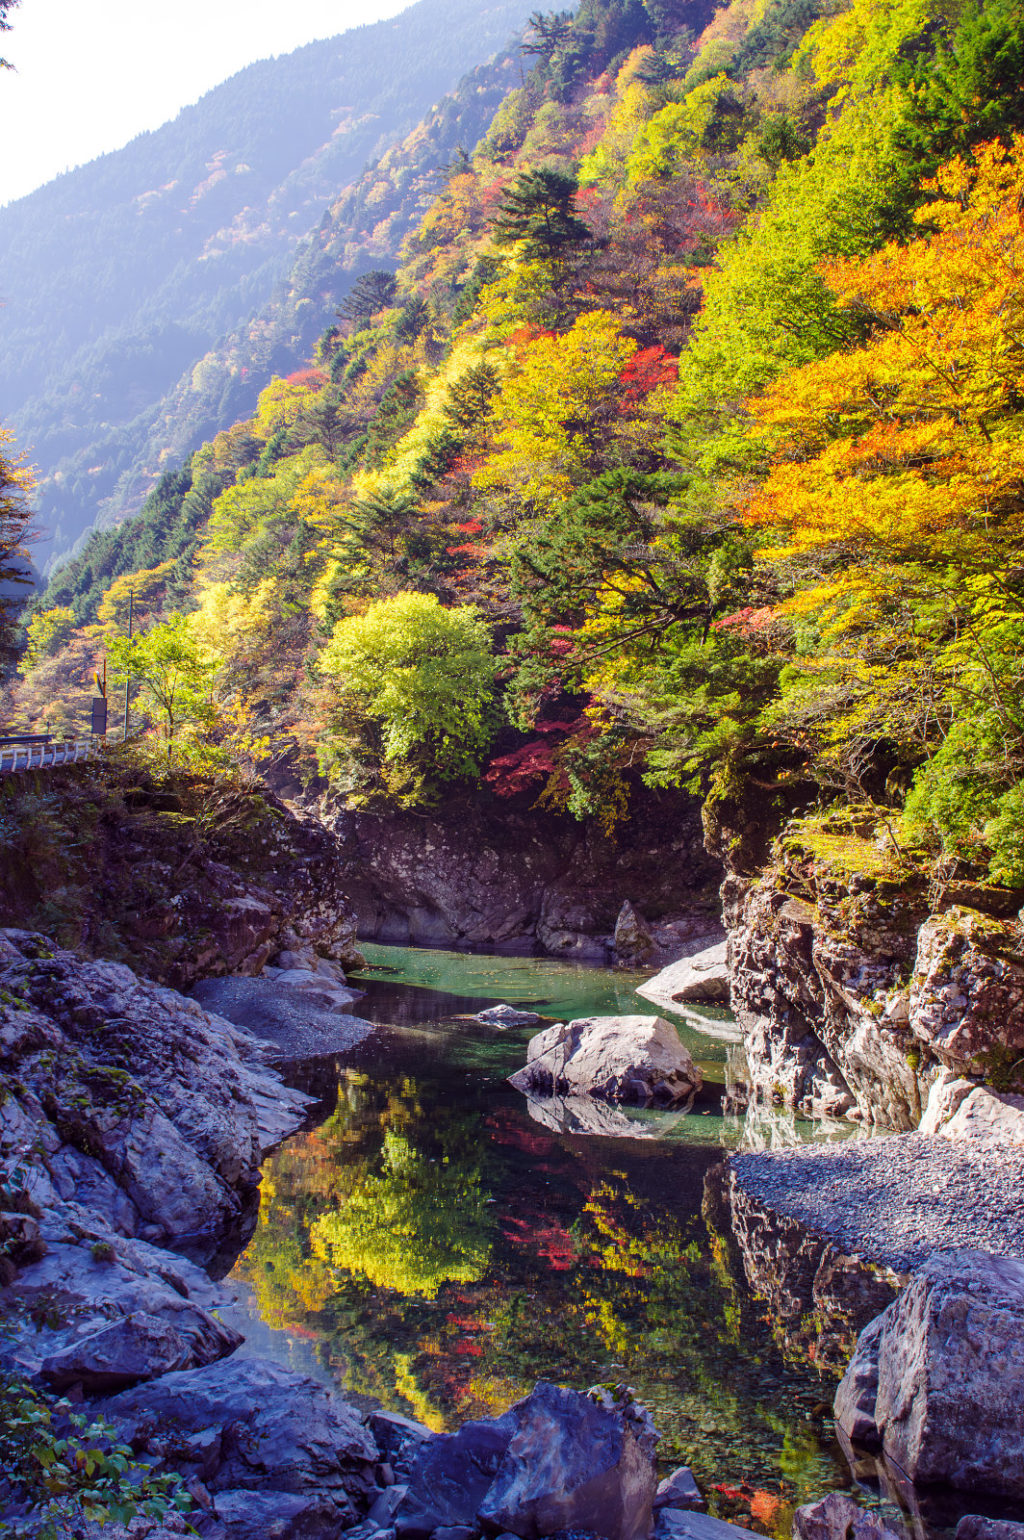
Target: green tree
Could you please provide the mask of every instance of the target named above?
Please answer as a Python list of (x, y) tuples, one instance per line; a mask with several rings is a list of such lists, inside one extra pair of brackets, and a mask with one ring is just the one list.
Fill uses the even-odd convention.
[(194, 637), (187, 617), (174, 613), (166, 621), (131, 639), (120, 637), (108, 641), (107, 648), (113, 671), (113, 684), (123, 686), (128, 679), (142, 688), (159, 717), (170, 749), (176, 734), (185, 723), (209, 722), (212, 718), (210, 689), (217, 666), (205, 649)]
[(26, 545), (29, 535), (31, 513), (27, 500), (31, 479), (20, 460), (4, 451), (12, 441), (10, 433), (0, 425), (0, 675), (15, 657), (17, 616), (21, 603), (21, 592), (30, 586)]
[(357, 331), (369, 322), (375, 314), (389, 307), (393, 303), (397, 288), (397, 281), (394, 273), (384, 269), (373, 269), (359, 276), (337, 312), (341, 318), (352, 322)]
[(524, 256), (531, 260), (548, 261), (555, 260), (592, 239), (590, 228), (576, 215), (575, 203), (578, 186), (575, 176), (549, 168), (542, 167), (521, 173), (514, 184), (504, 191), (499, 210), (492, 226), (494, 242), (501, 247), (521, 246)]
[(495, 725), (493, 707), (495, 668), (488, 629), (472, 605), (446, 611), (434, 596), (406, 592), (371, 605), (365, 614), (340, 620), (320, 660), (321, 675), (334, 682), (337, 707), (334, 739), (323, 758), (324, 768), (337, 774), (352, 760), (383, 774), (386, 786), (408, 803), (427, 799), (442, 785), (478, 774), (481, 757), (492, 740)]

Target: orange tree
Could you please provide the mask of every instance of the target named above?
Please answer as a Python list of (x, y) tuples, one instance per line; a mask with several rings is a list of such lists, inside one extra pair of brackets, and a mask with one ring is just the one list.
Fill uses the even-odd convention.
[(867, 258), (826, 263), (821, 272), (840, 302), (859, 314), (870, 328), (864, 344), (791, 370), (751, 404), (755, 436), (775, 454), (769, 470), (748, 495), (745, 517), (763, 530), (771, 559), (796, 590), (786, 606), (793, 622), (797, 655), (773, 724), (810, 752), (822, 777), (869, 795), (902, 760), (914, 777), (906, 808), (906, 828), (938, 838), (947, 854), (985, 859), (998, 880), (1024, 881), (1020, 836), (1024, 823), (1024, 381), (1024, 135), (1005, 145), (995, 141), (945, 165), (927, 187), (935, 196), (914, 215), (923, 235), (905, 245), (892, 244)]

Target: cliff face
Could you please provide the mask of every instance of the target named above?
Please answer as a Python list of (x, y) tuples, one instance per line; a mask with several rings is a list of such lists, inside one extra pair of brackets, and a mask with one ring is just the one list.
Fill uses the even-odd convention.
[(732, 1001), (744, 1030), (749, 1096), (798, 1108), (814, 1116), (841, 1115), (895, 1129), (916, 1128), (931, 1086), (942, 1069), (1012, 1090), (1024, 1065), (1024, 934), (1013, 906), (1019, 895), (959, 885), (940, 904), (909, 874), (886, 870), (876, 848), (865, 839), (826, 837), (815, 844), (802, 841), (778, 840), (771, 861), (756, 878), (732, 873), (723, 886), (724, 916), (729, 935)]
[(104, 761), (54, 773), (41, 788), (21, 779), (8, 784), (4, 801), (5, 859), (0, 875), (0, 925), (45, 929), (79, 953), (130, 962), (138, 971), (180, 990), (211, 974), (256, 974), (281, 950), (312, 951), (346, 965), (356, 956), (354, 917), (341, 882), (336, 842), (322, 826), (293, 812), (270, 793), (186, 771), (141, 766), (115, 752)]
[(622, 905), (628, 899), (652, 930), (653, 956), (660, 946), (677, 954), (679, 940), (714, 929), (720, 866), (704, 849), (696, 800), (646, 795), (637, 797), (631, 819), (610, 838), (594, 825), (533, 811), (515, 811), (496, 803), (468, 800), (428, 816), (398, 812), (382, 816), (325, 806), (320, 815), (341, 845), (338, 878), (357, 914), (360, 937), (399, 944), (494, 948), (511, 953), (539, 953), (605, 963), (613, 954), (613, 937)]

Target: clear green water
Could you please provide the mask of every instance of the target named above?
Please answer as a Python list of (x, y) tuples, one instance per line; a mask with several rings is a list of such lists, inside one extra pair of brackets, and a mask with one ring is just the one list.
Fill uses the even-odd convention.
[[(325, 1098), (320, 1126), (293, 1138), (266, 1164), (259, 1227), (233, 1275), (244, 1293), (238, 1313), (256, 1351), (273, 1353), (332, 1382), (349, 1395), (370, 1397), (441, 1429), (501, 1411), (542, 1376), (581, 1388), (600, 1381), (627, 1380), (650, 1407), (663, 1436), (659, 1456), (665, 1468), (690, 1463), (715, 1512), (764, 1532), (788, 1536), (793, 1506), (849, 1484), (828, 1418), (834, 1383), (808, 1366), (784, 1362), (765, 1312), (729, 1261), (729, 1248), (702, 1217), (703, 1182), (735, 1131), (716, 1112), (712, 1095), (687, 1118), (651, 1113), (636, 1131), (649, 1137), (599, 1138), (562, 1135), (538, 1122), (503, 1078), (522, 1063), (530, 1029), (505, 1033), (467, 1019), (474, 1007), (502, 999), (560, 1017), (654, 1009), (632, 994), (639, 977), (551, 962), (372, 947), (359, 1012), (383, 1024), (344, 1067), (319, 1067), (309, 1082)], [(721, 1081), (727, 1045), (681, 1028), (710, 1080)]]

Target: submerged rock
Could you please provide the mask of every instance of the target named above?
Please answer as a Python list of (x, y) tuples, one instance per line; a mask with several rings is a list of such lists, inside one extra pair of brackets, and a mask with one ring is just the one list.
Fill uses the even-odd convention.
[[(1024, 1497), (1024, 1261), (977, 1252), (951, 1252), (934, 1254), (872, 1327), (863, 1334), (836, 1399), (836, 1419), (847, 1435), (872, 1442), (915, 1483), (943, 1485), (1008, 1498)], [(873, 1408), (870, 1404), (873, 1376), (878, 1376)]]
[(653, 977), (637, 987), (637, 993), (665, 1009), (671, 1010), (680, 1004), (698, 1002), (728, 1004), (730, 997), (730, 977), (726, 942), (722, 941), (699, 952), (670, 964)]
[(900, 1533), (889, 1526), (877, 1515), (866, 1510), (841, 1493), (831, 1493), (825, 1499), (798, 1508), (794, 1516), (793, 1531), (794, 1540), (900, 1540)]
[(505, 1028), (536, 1024), (541, 1018), (537, 1013), (518, 1009), (506, 1003), (503, 1003), (478, 1012), (475, 1019), (487, 1024)]
[(533, 1037), (528, 1046), (526, 1066), (509, 1079), (521, 1091), (548, 1095), (575, 1096), (584, 1095), (644, 1105), (672, 1106), (687, 1100), (702, 1084), (702, 1076), (673, 1026), (661, 1017), (616, 1016), (583, 1018), (567, 1023), (558, 1023)]

